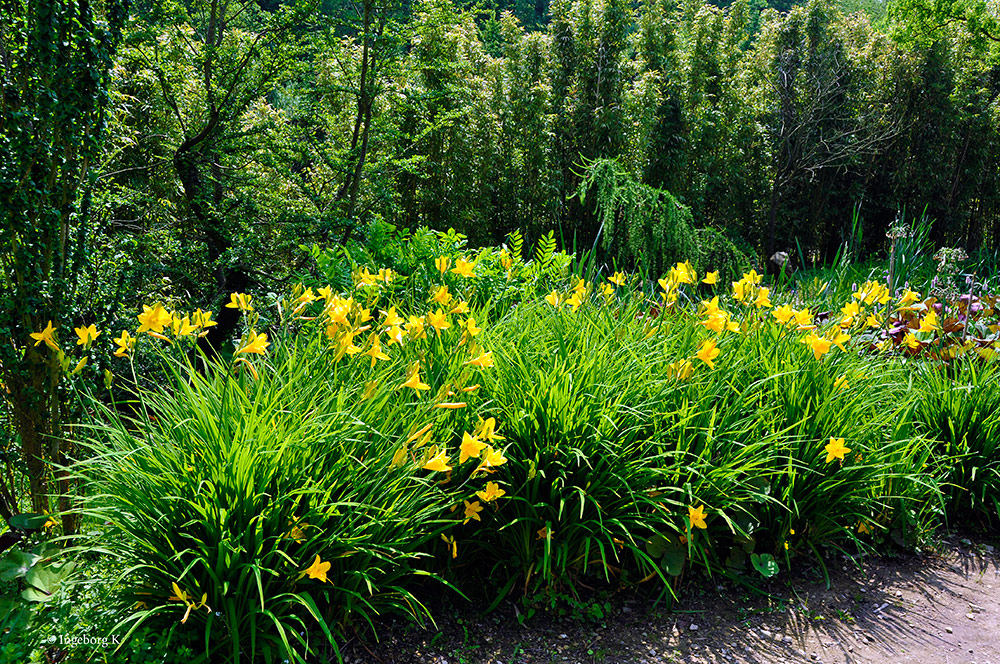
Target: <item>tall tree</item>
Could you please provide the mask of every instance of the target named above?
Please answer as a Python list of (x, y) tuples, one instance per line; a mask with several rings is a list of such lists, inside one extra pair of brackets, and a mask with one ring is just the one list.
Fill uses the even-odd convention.
[[(99, 154), (106, 123), (109, 73), (127, 14), (127, 0), (105, 0), (103, 16), (88, 0), (0, 0), (0, 262), (0, 339), (0, 378), (7, 389), (0, 390), (18, 435), (29, 478), (32, 506), (37, 513), (50, 509), (50, 463), (62, 464), (71, 447), (62, 435), (64, 404), (59, 388), (65, 360), (59, 342), (68, 343), (72, 327), (77, 315), (79, 276), (88, 257), (91, 226), (90, 194), (96, 175), (93, 165)], [(0, 514), (8, 518), (19, 504), (10, 486), (0, 485)], [(62, 475), (57, 489), (64, 494), (68, 480)], [(65, 526), (72, 529), (72, 517), (66, 516)]]

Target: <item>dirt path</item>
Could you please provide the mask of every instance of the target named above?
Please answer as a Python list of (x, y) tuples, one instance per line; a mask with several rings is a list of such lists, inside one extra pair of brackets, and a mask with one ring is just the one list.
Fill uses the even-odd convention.
[(938, 554), (868, 561), (861, 571), (846, 559), (832, 572), (829, 590), (816, 570), (791, 584), (776, 582), (766, 589), (773, 597), (754, 596), (734, 586), (721, 586), (700, 596), (686, 597), (670, 611), (653, 608), (648, 600), (614, 597), (606, 619), (590, 622), (536, 618), (521, 626), (513, 616), (513, 605), (481, 618), (457, 609), (439, 620), (438, 632), (388, 627), (380, 645), (350, 644), (346, 651), (348, 663), (415, 664), (455, 664), (588, 663), (657, 664), (663, 662), (772, 664), (788, 662), (966, 664), (1000, 664), (1000, 557), (992, 545), (953, 540)]

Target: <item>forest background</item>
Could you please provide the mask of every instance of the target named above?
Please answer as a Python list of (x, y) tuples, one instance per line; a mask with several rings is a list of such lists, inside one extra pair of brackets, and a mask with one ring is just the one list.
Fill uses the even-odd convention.
[[(566, 249), (592, 249), (600, 261), (657, 275), (679, 259), (730, 274), (784, 250), (800, 265), (826, 263), (847, 245), (855, 258), (887, 254), (889, 230), (912, 218), (930, 221), (929, 242), (973, 251), (995, 245), (1000, 229), (1000, 36), (996, 3), (853, 0), (796, 5), (740, 0), (731, 4), (578, 0), (469, 4), (450, 0), (386, 1), (106, 0), (100, 3), (4, 1), (0, 48), (3, 76), (0, 242), (5, 256), (0, 332), (12, 340), (0, 353), (8, 393), (4, 449), (33, 459), (62, 459), (50, 435), (60, 431), (65, 399), (56, 386), (65, 370), (27, 339), (52, 320), (116, 330), (131, 316), (135, 301), (182, 301), (216, 311), (231, 291), (271, 293), (316, 273), (360, 262), (405, 271), (405, 238), (414, 228), (455, 229), (475, 245), (497, 244), (519, 229), (529, 245), (551, 231)], [(236, 329), (237, 312), (224, 309), (211, 339), (219, 343)], [(16, 512), (14, 495), (2, 495), (4, 517)]]

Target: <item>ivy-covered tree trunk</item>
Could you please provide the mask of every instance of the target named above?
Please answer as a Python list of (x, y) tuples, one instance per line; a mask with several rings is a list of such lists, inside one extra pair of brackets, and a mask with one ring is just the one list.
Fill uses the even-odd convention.
[[(95, 177), (91, 166), (99, 152), (106, 119), (108, 75), (127, 9), (127, 0), (105, 0), (103, 17), (87, 0), (0, 0), (0, 227), (0, 339), (0, 377), (9, 423), (19, 437), (34, 512), (49, 511), (51, 493), (61, 493), (60, 508), (67, 509), (68, 478), (57, 474), (58, 485), (52, 488), (49, 463), (63, 464), (70, 445), (64, 438), (61, 417), (63, 401), (58, 389), (65, 360), (57, 336), (70, 330), (76, 314), (77, 276), (87, 256), (89, 229), (89, 192)], [(13, 486), (4, 488), (0, 509), (5, 517), (19, 509)], [(42, 346), (28, 335), (42, 331), (51, 320), (58, 331)], [(73, 516), (65, 515), (63, 524), (69, 532), (76, 528)]]

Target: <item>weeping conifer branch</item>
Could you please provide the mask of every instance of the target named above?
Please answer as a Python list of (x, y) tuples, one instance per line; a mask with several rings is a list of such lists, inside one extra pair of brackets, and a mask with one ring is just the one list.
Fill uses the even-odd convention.
[(615, 159), (596, 159), (587, 162), (575, 195), (583, 205), (588, 195), (592, 197), (600, 228), (598, 241), (605, 256), (626, 265), (641, 264), (652, 274), (662, 274), (667, 266), (679, 261), (689, 260), (696, 265), (700, 256), (691, 210), (669, 192), (641, 183)]

